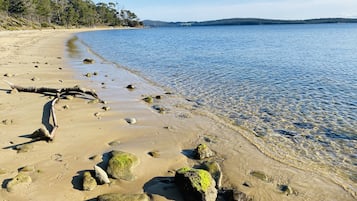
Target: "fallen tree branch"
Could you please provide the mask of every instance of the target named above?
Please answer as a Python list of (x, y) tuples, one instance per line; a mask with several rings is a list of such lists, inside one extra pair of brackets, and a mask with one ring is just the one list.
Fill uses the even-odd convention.
[(54, 139), (56, 130), (59, 126), (57, 120), (57, 118), (55, 112), (55, 105), (58, 101), (60, 99), (67, 95), (72, 95), (76, 94), (85, 95), (89, 95), (98, 100), (99, 100), (100, 103), (104, 103), (104, 101), (100, 99), (94, 90), (90, 89), (82, 88), (78, 86), (76, 86), (69, 88), (59, 88), (61, 89), (42, 87), (39, 88), (35, 87), (24, 87), (15, 85), (7, 81), (4, 81), (12, 88), (10, 89), (15, 89), (20, 92), (38, 93), (48, 95), (54, 96), (55, 97), (51, 102), (50, 114), (52, 115), (53, 127), (51, 131), (52, 132), (43, 132), (43, 137), (44, 139), (52, 141)]

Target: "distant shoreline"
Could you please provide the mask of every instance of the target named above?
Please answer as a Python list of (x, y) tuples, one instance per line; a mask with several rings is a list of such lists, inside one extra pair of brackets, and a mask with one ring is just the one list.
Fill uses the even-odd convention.
[(357, 18), (321, 18), (317, 19), (295, 20), (286, 20), (272, 19), (250, 18), (231, 18), (229, 19), (224, 19), (205, 21), (199, 21), (177, 22), (170, 22), (150, 20), (144, 20), (143, 22), (144, 26), (149, 27), (174, 27), (197, 26), (220, 26), (241, 25), (275, 25), (298, 24), (321, 24), (344, 23), (357, 23)]

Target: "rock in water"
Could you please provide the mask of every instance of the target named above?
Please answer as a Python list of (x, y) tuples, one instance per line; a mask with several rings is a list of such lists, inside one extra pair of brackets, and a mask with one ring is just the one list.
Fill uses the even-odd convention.
[(217, 195), (217, 190), (215, 187), (215, 182), (211, 176), (210, 173), (205, 170), (200, 169), (188, 168), (182, 168), (177, 170), (175, 176), (175, 182), (184, 196), (186, 201), (216, 201)]
[(107, 171), (109, 175), (116, 179), (120, 179), (128, 181), (132, 181), (136, 178), (135, 177), (132, 172), (133, 168), (135, 168), (139, 163), (139, 159), (134, 155), (133, 154), (120, 151), (111, 151), (112, 157), (110, 158), (108, 166)]
[(222, 172), (220, 166), (217, 162), (205, 162), (202, 167), (203, 169), (208, 171), (211, 175), (215, 181), (216, 183), (216, 188), (219, 189), (221, 188), (222, 180)]
[(94, 188), (98, 185), (97, 184), (96, 180), (92, 177), (90, 172), (89, 171), (85, 171), (87, 172), (84, 172), (83, 179), (83, 190), (87, 191), (91, 191), (95, 189)]
[(95, 172), (95, 176), (101, 184), (105, 184), (110, 183), (110, 181), (107, 174), (103, 169), (98, 166), (95, 165), (94, 168)]
[(87, 58), (83, 60), (83, 63), (86, 64), (93, 64), (95, 62), (94, 59)]
[(111, 194), (106, 194), (98, 196), (97, 199), (99, 201), (150, 201), (150, 197), (146, 194), (125, 194), (113, 193), (109, 193)]
[(195, 154), (195, 158), (200, 160), (214, 156), (214, 154), (212, 150), (205, 144), (199, 144), (196, 148), (194, 152)]
[(15, 188), (18, 188), (23, 186), (24, 185), (28, 185), (33, 182), (30, 176), (22, 172), (21, 172), (16, 176), (12, 179), (12, 180), (8, 182), (6, 186), (7, 190), (7, 191), (11, 192), (15, 190)]

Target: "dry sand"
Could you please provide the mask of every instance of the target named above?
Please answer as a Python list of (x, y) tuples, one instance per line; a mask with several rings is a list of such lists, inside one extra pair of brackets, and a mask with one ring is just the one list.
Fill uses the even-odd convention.
[[(218, 120), (214, 120), (194, 106), (195, 105), (176, 95), (165, 94), (164, 90), (154, 86), (137, 76), (123, 70), (116, 82), (108, 80), (115, 78), (108, 77), (107, 89), (101, 89), (101, 84), (96, 82), (94, 78), (82, 78), (65, 60), (65, 44), (72, 34), (81, 30), (51, 30), (47, 31), (30, 31), (0, 32), (0, 177), (2, 184), (0, 200), (14, 201), (27, 200), (41, 201), (50, 200), (64, 200), (68, 201), (93, 200), (98, 195), (111, 192), (134, 193), (146, 192), (153, 194), (154, 200), (183, 200), (174, 185), (168, 182), (173, 176), (173, 171), (183, 166), (193, 166), (196, 162), (185, 155), (202, 141), (209, 145), (218, 155), (217, 160), (222, 165), (224, 178), (223, 186), (232, 186), (247, 194), (255, 200), (332, 200), (356, 200), (356, 191), (350, 186), (339, 185), (331, 179), (322, 176), (318, 173), (294, 168), (271, 159), (263, 154), (236, 131)], [(40, 94), (24, 93), (10, 94), (8, 85), (2, 79), (23, 86), (51, 87), (55, 88), (70, 87), (79, 84), (84, 87), (95, 88), (112, 109), (108, 111), (102, 110), (103, 104), (88, 104), (89, 99), (77, 98), (70, 100), (61, 100), (56, 106), (56, 112), (59, 124), (55, 140), (51, 142), (40, 141), (32, 143), (33, 147), (29, 152), (19, 153), (13, 147), (31, 141), (26, 136), (42, 126), (45, 106), (49, 98)], [(133, 153), (140, 158), (141, 163), (134, 171), (136, 178), (134, 182), (116, 181), (109, 185), (101, 185), (92, 191), (82, 191), (81, 177), (84, 170), (93, 170), (94, 165), (101, 163), (110, 150), (119, 150)], [(26, 166), (34, 167), (33, 171), (26, 172), (32, 177), (32, 183), (15, 188), (13, 192), (8, 192), (5, 187), (9, 180), (18, 174), (19, 168)], [(143, 95), (163, 95), (163, 99), (157, 100), (155, 104), (162, 105), (170, 110), (161, 115), (148, 104), (142, 101)], [(267, 182), (250, 175), (251, 171), (262, 171), (268, 176)], [(278, 185), (287, 185), (294, 191), (288, 195), (279, 190)], [(137, 118), (137, 123), (133, 125), (127, 124), (124, 119), (128, 117)], [(124, 87), (133, 82), (138, 88), (130, 92)], [(146, 153), (155, 150), (160, 153), (159, 158), (154, 158)], [(100, 112), (101, 118), (95, 116), (95, 112)], [(101, 66), (100, 61), (92, 66)], [(70, 109), (64, 109), (63, 105), (68, 105)], [(114, 141), (118, 142), (111, 146), (109, 143)], [(247, 183), (251, 187), (246, 187), (242, 183)], [(10, 77), (2, 76), (8, 72)], [(8, 124), (1, 123), (8, 119)]]

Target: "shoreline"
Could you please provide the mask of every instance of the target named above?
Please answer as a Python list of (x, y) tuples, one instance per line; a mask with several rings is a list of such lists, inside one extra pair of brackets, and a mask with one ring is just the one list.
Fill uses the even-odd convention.
[[(91, 65), (83, 65), (81, 59), (76, 62), (80, 69), (73, 68), (73, 64), (64, 61), (65, 44), (76, 31), (45, 31), (13, 32), (4, 38), (5, 33), (0, 33), (2, 44), (0, 48), (8, 53), (2, 57), (1, 65), (6, 73), (15, 74), (14, 78), (1, 75), (2, 79), (25, 86), (68, 87), (78, 84), (90, 88), (97, 88), (100, 97), (107, 101), (112, 110), (103, 111), (100, 104), (87, 104), (88, 100), (77, 98), (70, 100), (61, 100), (57, 107), (60, 127), (53, 143), (35, 142), (32, 151), (17, 154), (15, 150), (3, 148), (30, 141), (22, 136), (30, 133), (42, 126), (41, 120), (43, 108), (48, 99), (42, 95), (26, 93), (6, 94), (8, 87), (3, 81), (0, 85), (0, 109), (7, 113), (0, 120), (9, 119), (15, 123), (8, 125), (0, 124), (0, 133), (3, 137), (0, 162), (6, 172), (0, 175), (3, 184), (0, 193), (0, 197), (7, 200), (46, 200), (50, 199), (61, 200), (90, 200), (101, 194), (112, 192), (131, 193), (152, 192), (154, 200), (182, 200), (175, 189), (163, 193), (162, 188), (171, 187), (154, 180), (160, 177), (172, 178), (172, 171), (185, 166), (193, 166), (196, 162), (185, 156), (182, 151), (192, 149), (200, 143), (205, 142), (218, 154), (224, 177), (223, 186), (233, 186), (257, 200), (354, 200), (352, 195), (328, 179), (309, 171), (300, 170), (280, 163), (266, 156), (240, 134), (220, 123), (203, 116), (192, 106), (187, 108), (187, 101), (176, 95), (167, 95), (164, 90), (152, 85), (141, 78), (122, 69), (118, 76), (106, 75), (105, 68), (117, 68), (96, 58), (96, 63)], [(91, 191), (82, 191), (78, 183), (83, 170), (92, 170), (94, 165), (102, 162), (102, 157), (112, 149), (132, 152), (140, 158), (141, 163), (134, 171), (136, 178), (134, 182), (117, 181), (110, 185), (102, 185)], [(33, 179), (32, 183), (24, 188), (16, 189), (16, 193), (8, 192), (4, 188), (5, 181), (17, 174), (19, 167), (34, 166), (35, 171), (29, 173)], [(141, 99), (148, 95), (162, 95), (163, 99), (156, 102), (169, 109), (166, 114), (160, 114)], [(269, 177), (269, 181), (263, 181), (251, 176), (251, 171), (262, 171)], [(295, 193), (289, 195), (279, 192), (278, 185), (287, 185), (293, 189)], [(139, 121), (134, 125), (128, 125), (123, 119), (134, 116)], [(78, 75), (85, 71), (98, 72), (98, 76), (86, 77)], [(152, 158), (147, 153), (157, 149), (160, 153), (160, 158)], [(138, 89), (129, 92), (125, 87), (129, 84), (134, 84)], [(245, 181), (251, 183), (251, 187), (242, 186)], [(94, 116), (97, 112), (101, 113), (101, 119)], [(68, 110), (63, 109), (63, 105), (70, 105)], [(97, 156), (95, 160), (89, 160), (92, 156)], [(106, 88), (102, 89), (102, 81)], [(111, 147), (112, 142), (118, 142)]]

